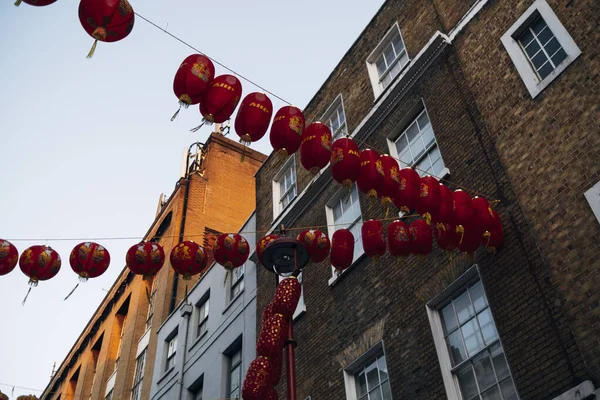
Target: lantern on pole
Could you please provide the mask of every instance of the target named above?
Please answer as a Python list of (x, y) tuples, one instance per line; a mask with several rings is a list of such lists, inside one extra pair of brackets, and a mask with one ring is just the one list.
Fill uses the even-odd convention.
[(396, 220), (389, 225), (387, 229), (387, 235), (390, 254), (395, 257), (403, 257), (408, 256), (411, 252), (411, 238), (408, 224), (400, 220)]
[(342, 271), (348, 268), (352, 265), (354, 254), (355, 239), (354, 236), (350, 230), (343, 228), (335, 231), (332, 236), (331, 244), (330, 261), (333, 267), (338, 271)]
[(296, 309), (302, 293), (302, 288), (300, 283), (294, 275), (290, 277), (282, 280), (278, 285), (273, 302), (273, 312), (276, 314), (280, 314), (284, 316), (286, 320), (290, 319), (293, 315)]
[(329, 254), (331, 246), (328, 236), (320, 230), (314, 230), (312, 229), (303, 231), (298, 235), (297, 240), (304, 242), (307, 248), (311, 258), (311, 261), (317, 263), (322, 261), (326, 259)]
[(413, 254), (417, 255), (426, 256), (431, 252), (432, 248), (432, 231), (431, 227), (425, 220), (421, 219), (417, 219), (411, 223), (409, 229), (411, 236), (412, 247), (411, 250)]
[(184, 241), (174, 246), (170, 253), (170, 263), (173, 269), (178, 273), (182, 275), (183, 280), (190, 280), (193, 275), (201, 274), (205, 272), (208, 265), (208, 258), (203, 248), (198, 244), (193, 241)]
[(110, 253), (102, 246), (93, 242), (83, 242), (74, 247), (70, 254), (69, 261), (72, 270), (78, 275), (81, 282), (85, 282), (90, 278), (94, 278), (102, 275), (107, 269), (110, 263)]
[(105, 0), (101, 1), (93, 0), (81, 0), (79, 6), (79, 19), (82, 26), (87, 33), (95, 39), (87, 58), (91, 58), (95, 51), (98, 41), (109, 42), (113, 42), (121, 40), (128, 36), (133, 27), (135, 18), (134, 12), (128, 0)]
[[(206, 90), (199, 104), (200, 113), (203, 117), (203, 123), (222, 123), (226, 121), (230, 118), (238, 104), (242, 94), (242, 86), (240, 81), (233, 75), (224, 74), (216, 77)], [(196, 132), (202, 125), (202, 124), (192, 130)]]
[(363, 247), (366, 255), (373, 258), (375, 262), (378, 261), (380, 257), (384, 255), (386, 250), (386, 245), (384, 237), (384, 230), (381, 221), (375, 220), (369, 220), (362, 223), (361, 232)]
[(287, 333), (287, 319), (281, 314), (277, 313), (263, 321), (263, 325), (257, 341), (257, 347), (256, 351), (257, 355), (269, 358), (274, 357), (277, 353), (281, 354)]
[(242, 100), (235, 121), (235, 130), (240, 138), (240, 142), (246, 145), (259, 140), (265, 135), (269, 126), (272, 115), (273, 107), (271, 100), (265, 94), (255, 92), (249, 94)]
[(270, 141), (272, 146), (277, 153), (287, 156), (294, 154), (300, 147), (305, 126), (305, 119), (301, 110), (293, 106), (284, 106), (277, 111), (270, 132)]
[(314, 175), (327, 165), (330, 159), (331, 149), (331, 143), (332, 137), (331, 132), (328, 126), (320, 122), (314, 122), (307, 126), (303, 133), (302, 143), (300, 149), (301, 163), (305, 169), (309, 171)]
[(377, 151), (370, 149), (365, 149), (360, 152), (360, 160), (361, 164), (360, 169), (359, 176), (356, 182), (359, 190), (371, 197), (376, 197), (381, 190), (384, 183), (384, 176), (381, 162), (378, 162), (380, 157)]
[(211, 60), (207, 57), (201, 54), (192, 54), (183, 61), (176, 73), (173, 84), (173, 90), (179, 102), (179, 108), (170, 120), (173, 121), (177, 116), (182, 106), (186, 108), (190, 105), (199, 104), (202, 99), (204, 93), (212, 82), (215, 76), (215, 69)]
[(267, 382), (270, 377), (272, 369), (269, 359), (260, 356), (253, 360), (250, 364), (247, 371), (242, 388), (242, 398), (245, 400), (264, 400), (266, 396), (268, 386)]
[(397, 192), (393, 199), (395, 206), (403, 212), (408, 213), (419, 205), (420, 191), (420, 176), (413, 168), (404, 168), (399, 171), (400, 184)]
[(218, 237), (213, 250), (215, 260), (227, 270), (231, 270), (239, 267), (245, 263), (249, 255), (249, 245), (246, 239), (242, 236), (238, 234), (226, 233), (227, 234), (222, 234)]
[(0, 276), (5, 275), (13, 271), (18, 261), (19, 257), (17, 248), (11, 243), (6, 240), (0, 238)]
[(360, 155), (357, 144), (350, 138), (339, 138), (332, 145), (330, 162), (333, 179), (340, 183), (346, 188), (351, 189), (354, 183), (358, 179), (360, 172)]
[(399, 171), (399, 166), (397, 160), (386, 154), (384, 154), (378, 159), (381, 164), (381, 170), (377, 171), (383, 175), (383, 183), (380, 191), (378, 195), (381, 199), (383, 204), (391, 204), (399, 189), (400, 182)]
[(149, 278), (156, 274), (163, 266), (165, 259), (165, 255), (163, 247), (159, 244), (155, 242), (142, 242), (133, 246), (126, 252), (126, 265), (132, 273), (139, 275), (143, 275), (144, 278)]

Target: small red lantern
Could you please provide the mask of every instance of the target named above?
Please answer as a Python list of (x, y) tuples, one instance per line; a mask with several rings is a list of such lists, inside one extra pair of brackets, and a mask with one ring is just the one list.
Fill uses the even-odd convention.
[(218, 237), (213, 249), (214, 259), (226, 269), (229, 270), (239, 267), (245, 263), (249, 255), (249, 245), (246, 239), (242, 236), (238, 234), (230, 234), (223, 234)]
[(193, 275), (204, 273), (208, 264), (208, 259), (203, 247), (192, 241), (183, 241), (171, 249), (170, 258), (170, 262), (172, 267), (177, 273), (181, 274), (184, 280), (190, 280)]
[(358, 179), (360, 172), (360, 168), (361, 162), (358, 147), (352, 139), (348, 138), (340, 138), (333, 143), (332, 146), (330, 162), (333, 179), (340, 183), (345, 187), (351, 189), (354, 183)]
[(380, 157), (377, 151), (370, 149), (365, 149), (360, 152), (360, 160), (361, 164), (360, 169), (359, 176), (356, 182), (359, 190), (371, 197), (376, 197), (383, 186), (384, 178), (383, 168), (381, 162), (378, 163)]
[(262, 264), (262, 254), (267, 245), (269, 244), (276, 239), (278, 239), (280, 236), (276, 234), (270, 234), (266, 236), (265, 236), (259, 240), (256, 247), (256, 251), (257, 257), (260, 263)]
[(430, 176), (426, 176), (420, 179), (420, 196), (417, 210), (422, 216), (428, 224), (432, 219), (436, 219), (439, 210), (441, 198), (440, 187), (438, 180)]
[(5, 275), (11, 272), (16, 266), (19, 257), (17, 248), (11, 243), (3, 239), (0, 239), (0, 276)]
[(411, 250), (413, 254), (420, 255), (427, 255), (431, 252), (432, 248), (432, 230), (430, 226), (426, 221), (421, 219), (417, 219), (411, 223), (409, 229), (411, 236), (412, 246)]
[(272, 370), (270, 362), (266, 357), (259, 357), (251, 362), (246, 373), (246, 374), (242, 388), (242, 396), (244, 400), (264, 400), (266, 395), (267, 387), (267, 382), (269, 379)]
[(451, 224), (455, 222), (454, 213), (454, 201), (453, 192), (446, 186), (440, 183), (439, 187), (440, 191), (440, 203), (438, 212), (434, 222), (445, 224)]
[(296, 239), (305, 243), (307, 247), (312, 261), (316, 263), (320, 262), (327, 258), (329, 254), (331, 246), (328, 236), (320, 230), (311, 230), (302, 231)]
[(34, 6), (39, 6), (37, 7), (45, 6), (49, 5), (57, 1), (55, 0), (18, 0), (13, 4), (16, 6), (20, 6), (21, 2), (25, 2), (27, 4)]
[(247, 95), (241, 102), (234, 124), (236, 132), (240, 138), (240, 142), (247, 144), (260, 140), (265, 134), (269, 126), (272, 115), (273, 107), (271, 100), (265, 94), (255, 92)]
[(382, 203), (387, 204), (391, 204), (399, 189), (400, 180), (399, 173), (399, 166), (397, 160), (387, 154), (383, 154), (378, 160), (381, 162), (382, 170), (377, 172), (383, 173), (383, 183), (381, 187), (381, 191), (379, 191), (378, 196), (382, 199)]
[(477, 231), (482, 232), (490, 230), (494, 225), (494, 214), (489, 202), (484, 198), (478, 197), (472, 198), (472, 206), (474, 214), (472, 221), (469, 225), (473, 227)]
[(327, 165), (330, 159), (332, 134), (328, 126), (320, 122), (314, 122), (306, 127), (303, 134), (302, 143), (300, 148), (301, 162), (304, 168), (308, 170), (313, 174), (316, 174)]
[(165, 258), (164, 250), (160, 244), (153, 242), (142, 242), (133, 246), (126, 252), (126, 266), (135, 274), (142, 275), (146, 278), (153, 276), (162, 268)]
[(457, 247), (460, 251), (467, 253), (472, 253), (476, 251), (479, 246), (482, 239), (483, 234), (480, 230), (476, 229), (471, 226), (457, 226), (456, 231), (460, 238)]
[(467, 192), (460, 190), (456, 190), (453, 194), (454, 212), (454, 216), (455, 222), (457, 226), (465, 226), (470, 224), (474, 216), (474, 211), (472, 205), (472, 201), (471, 196)]
[(199, 106), (200, 112), (206, 122), (213, 123), (222, 123), (226, 121), (230, 118), (238, 104), (242, 93), (242, 87), (241, 82), (234, 76), (225, 74), (216, 77), (205, 92)]
[(35, 245), (26, 249), (21, 255), (19, 261), (20, 268), (24, 274), (30, 278), (29, 283), (30, 286), (37, 286), (38, 282), (48, 280), (54, 277), (59, 271), (61, 267), (61, 259), (58, 253), (49, 246)]
[(361, 228), (362, 241), (364, 250), (366, 255), (373, 258), (376, 262), (381, 256), (385, 254), (386, 249), (386, 245), (384, 237), (384, 229), (381, 221), (375, 220), (369, 220), (364, 222)]
[(492, 210), (493, 216), (493, 223), (490, 229), (485, 231), (482, 237), (481, 245), (482, 244), (489, 249), (494, 250), (499, 247), (503, 240), (503, 236), (502, 223), (499, 214), (494, 210)]
[(86, 242), (76, 245), (70, 254), (69, 260), (72, 270), (80, 277), (80, 281), (85, 282), (89, 278), (94, 278), (103, 274), (107, 269), (110, 263), (110, 254), (104, 247), (96, 243), (90, 242)]
[(400, 182), (399, 187), (393, 200), (395, 206), (403, 212), (408, 213), (419, 205), (420, 191), (420, 176), (413, 168), (404, 168), (399, 171)]
[(133, 27), (135, 18), (134, 12), (130, 4), (127, 0), (106, 0), (102, 1), (92, 0), (81, 0), (79, 7), (79, 19), (81, 24), (86, 32), (95, 39), (93, 46), (88, 54), (87, 58), (93, 57), (98, 40), (105, 42), (113, 42), (121, 40), (128, 36)]
[(284, 106), (277, 111), (270, 132), (270, 141), (272, 146), (276, 152), (288, 156), (294, 154), (300, 147), (305, 126), (305, 119), (301, 110), (293, 106)]
[(287, 333), (287, 320), (282, 314), (275, 314), (263, 322), (263, 326), (258, 338), (256, 351), (257, 355), (269, 358), (274, 358), (277, 354), (281, 354)]
[(348, 268), (352, 265), (354, 254), (355, 239), (354, 236), (350, 230), (344, 228), (336, 230), (332, 235), (331, 246), (330, 261), (333, 267), (340, 271), (342, 271)]
[(292, 276), (283, 280), (278, 284), (273, 302), (273, 312), (276, 314), (281, 314), (286, 320), (292, 318), (293, 315), (297, 307), (302, 291), (302, 287), (297, 278)]
[[(185, 59), (181, 64), (174, 78), (173, 87), (174, 92), (179, 101), (180, 109), (182, 106), (186, 108), (190, 105), (195, 104), (199, 104), (202, 99), (204, 93), (212, 82), (215, 75), (215, 69), (211, 60), (207, 57), (201, 54), (192, 54)], [(171, 119), (174, 120), (179, 112), (179, 109)]]
[(444, 224), (439, 222), (435, 224), (434, 232), (439, 248), (446, 251), (450, 251), (456, 248), (460, 239), (460, 235), (456, 231), (456, 227), (451, 224)]
[(402, 221), (396, 220), (389, 225), (387, 229), (388, 244), (389, 246), (390, 254), (395, 257), (401, 257), (408, 256), (411, 252), (411, 238), (409, 229), (409, 225)]

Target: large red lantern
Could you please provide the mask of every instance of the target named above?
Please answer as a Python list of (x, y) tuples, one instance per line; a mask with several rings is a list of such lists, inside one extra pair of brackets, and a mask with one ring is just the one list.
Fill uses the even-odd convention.
[[(204, 93), (212, 82), (215, 75), (215, 69), (211, 60), (207, 57), (201, 54), (192, 54), (185, 59), (179, 67), (175, 76), (173, 84), (173, 89), (176, 96), (179, 101), (180, 109), (182, 106), (186, 108), (190, 105), (199, 104), (202, 99)], [(179, 109), (171, 119), (174, 120), (179, 112)]]
[(273, 312), (276, 314), (281, 314), (286, 319), (291, 319), (297, 307), (302, 291), (302, 287), (297, 278), (293, 276), (282, 280), (278, 285), (273, 301)]
[(474, 216), (474, 211), (472, 205), (472, 200), (470, 194), (466, 192), (459, 189), (459, 190), (454, 191), (453, 195), (454, 211), (454, 217), (457, 228), (460, 226), (465, 226), (470, 224)]
[(240, 136), (240, 142), (247, 144), (260, 140), (265, 134), (269, 126), (272, 115), (273, 107), (271, 100), (265, 94), (255, 92), (249, 94), (242, 100), (236, 117), (234, 126), (237, 134)]
[(130, 4), (127, 0), (81, 0), (79, 7), (79, 19), (85, 31), (95, 39), (94, 43), (87, 57), (90, 58), (93, 56), (98, 40), (105, 42), (113, 42), (121, 40), (128, 36), (133, 27), (135, 17), (134, 12)]
[(268, 387), (266, 391), (265, 400), (277, 400), (279, 399), (277, 391), (272, 387)]
[(332, 236), (331, 244), (330, 261), (333, 267), (337, 270), (342, 271), (348, 268), (352, 265), (354, 254), (355, 239), (354, 236), (350, 230), (343, 228), (335, 231)]
[(268, 384), (267, 382), (272, 374), (272, 369), (270, 361), (266, 358), (260, 356), (251, 362), (246, 373), (246, 374), (242, 388), (242, 398), (245, 400), (265, 400)]
[(282, 352), (275, 352), (269, 360), (271, 365), (271, 373), (267, 382), (268, 385), (274, 386), (278, 385), (281, 378), (282, 372), (282, 367), (283, 357)]
[(439, 248), (443, 250), (450, 251), (456, 248), (460, 239), (460, 235), (456, 231), (456, 227), (451, 224), (444, 224), (440, 222), (435, 224), (434, 232)]
[(170, 258), (170, 263), (172, 267), (177, 273), (181, 274), (184, 280), (190, 280), (193, 275), (204, 273), (208, 264), (208, 259), (203, 247), (192, 241), (183, 241), (171, 249)]
[(494, 225), (494, 214), (489, 202), (484, 198), (478, 197), (472, 198), (472, 206), (474, 214), (473, 216), (472, 223), (468, 225), (473, 227), (477, 231), (482, 232), (490, 230)]
[(165, 255), (163, 247), (159, 244), (155, 242), (142, 242), (133, 246), (126, 252), (126, 266), (135, 274), (142, 275), (146, 278), (153, 276), (162, 268), (165, 260)]
[(312, 261), (316, 263), (320, 262), (327, 258), (329, 254), (331, 246), (328, 236), (320, 230), (311, 230), (313, 229), (303, 231), (298, 235), (297, 240), (304, 242), (309, 252)]
[(29, 282), (30, 286), (37, 286), (38, 282), (48, 280), (54, 277), (59, 271), (61, 267), (61, 259), (58, 253), (49, 246), (35, 245), (26, 249), (21, 255), (19, 261), (20, 268), (23, 273), (30, 278)]
[(16, 247), (11, 243), (3, 239), (0, 239), (0, 276), (5, 275), (11, 272), (15, 267), (17, 263), (18, 259), (18, 251)]
[(327, 165), (330, 159), (332, 134), (328, 126), (320, 122), (314, 122), (306, 127), (303, 134), (302, 143), (300, 148), (301, 162), (304, 168), (308, 170), (313, 174), (316, 174)]
[(277, 356), (277, 354), (281, 354), (287, 333), (287, 319), (281, 314), (275, 314), (263, 322), (263, 326), (258, 338), (256, 351), (257, 355), (269, 358), (273, 358)]
[(229, 270), (239, 267), (245, 263), (249, 255), (249, 245), (247, 241), (242, 235), (227, 233), (225, 234), (221, 234), (217, 239), (213, 249), (214, 259), (226, 269)]
[(365, 149), (360, 152), (360, 160), (361, 164), (360, 169), (359, 176), (356, 182), (359, 190), (371, 197), (376, 197), (383, 186), (384, 178), (383, 168), (380, 161), (378, 162), (380, 157), (377, 151), (370, 149)]
[(411, 250), (413, 254), (420, 255), (427, 255), (431, 252), (432, 248), (432, 230), (430, 225), (426, 221), (421, 219), (417, 219), (411, 223), (409, 229), (411, 236), (412, 247)]
[(20, 6), (21, 2), (25, 2), (25, 3), (33, 6), (37, 6), (41, 7), (42, 6), (47, 6), (57, 1), (55, 0), (18, 0), (13, 4), (16, 6)]
[(89, 278), (94, 278), (103, 274), (107, 269), (110, 263), (110, 253), (102, 246), (93, 242), (83, 242), (74, 247), (70, 255), (69, 260), (72, 270), (80, 277), (80, 281), (85, 282)]
[(503, 236), (502, 223), (499, 214), (494, 210), (492, 210), (493, 217), (493, 221), (492, 225), (489, 230), (486, 230), (482, 236), (481, 244), (490, 249), (495, 250), (501, 244), (503, 240)]
[(432, 219), (436, 219), (439, 210), (441, 198), (440, 187), (438, 180), (430, 176), (426, 176), (420, 179), (420, 195), (417, 210), (422, 216), (428, 224)]
[(386, 243), (384, 237), (384, 229), (381, 221), (375, 220), (369, 220), (362, 223), (361, 232), (363, 247), (366, 255), (373, 258), (376, 262), (381, 256), (385, 254), (386, 248)]
[(380, 174), (383, 173), (383, 183), (378, 194), (384, 204), (391, 204), (399, 189), (400, 180), (399, 173), (399, 166), (397, 160), (387, 154), (383, 154), (379, 159), (382, 167)]
[(265, 236), (259, 240), (256, 246), (256, 254), (259, 261), (262, 265), (262, 254), (268, 244), (269, 244), (273, 241), (279, 238), (280, 236), (276, 234), (270, 234)]
[(440, 200), (439, 209), (436, 216), (435, 221), (436, 223), (449, 224), (453, 224), (455, 220), (454, 215), (454, 202), (453, 191), (446, 186), (442, 184), (439, 185), (440, 193)]
[(199, 106), (200, 112), (206, 122), (213, 123), (222, 123), (226, 121), (230, 118), (238, 104), (242, 93), (242, 87), (241, 82), (234, 76), (225, 74), (216, 77), (205, 92)]
[(300, 147), (305, 126), (305, 119), (301, 110), (293, 106), (284, 106), (277, 111), (270, 132), (270, 142), (275, 151), (283, 155), (289, 156), (295, 153)]
[(396, 220), (389, 225), (387, 229), (387, 235), (390, 254), (395, 257), (401, 257), (408, 256), (411, 252), (411, 238), (408, 224), (400, 220)]
[(456, 231), (460, 238), (457, 247), (461, 252), (472, 253), (476, 251), (480, 244), (482, 240), (483, 232), (470, 226), (457, 226)]
[(408, 213), (419, 205), (420, 191), (420, 176), (413, 168), (404, 168), (399, 171), (400, 184), (393, 201), (395, 206), (403, 212)]
[(360, 172), (360, 166), (361, 162), (358, 147), (352, 139), (348, 138), (341, 138), (332, 143), (330, 163), (333, 179), (340, 183), (345, 187), (351, 189), (354, 183), (358, 179)]

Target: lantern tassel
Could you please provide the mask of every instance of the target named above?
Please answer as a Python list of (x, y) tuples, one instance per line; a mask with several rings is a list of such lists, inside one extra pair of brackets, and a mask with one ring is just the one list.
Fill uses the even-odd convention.
[(29, 287), (29, 288), (25, 297), (23, 301), (22, 300), (22, 305), (24, 306), (29, 295), (32, 289), (32, 287)]
[(93, 44), (86, 58), (88, 58), (88, 59), (92, 58), (95, 52), (98, 40), (96, 39)]
[(181, 104), (178, 110), (177, 110), (171, 118), (171, 121), (174, 121), (177, 117), (181, 109)]
[(18, 7), (21, 4), (22, 0), (16, 0), (14, 4), (14, 5)]
[(203, 121), (200, 125), (196, 127), (191, 129), (190, 132), (196, 132), (202, 128), (202, 127), (208, 122), (204, 120)]
[(64, 299), (63, 301), (66, 301), (74, 292), (78, 287), (79, 286), (79, 282), (69, 293)]

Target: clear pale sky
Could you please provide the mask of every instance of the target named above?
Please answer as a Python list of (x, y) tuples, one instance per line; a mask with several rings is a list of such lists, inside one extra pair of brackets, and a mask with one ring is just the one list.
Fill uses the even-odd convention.
[[(25, 306), (20, 305), (28, 289), (27, 280), (18, 267), (10, 274), (0, 278), (0, 389), (13, 399), (22, 394), (39, 394), (48, 383), (54, 362), (60, 364), (123, 267), (125, 252), (136, 240), (105, 240), (100, 242), (111, 252), (112, 264), (105, 275), (80, 285), (70, 299), (62, 301), (78, 281), (67, 260), (72, 248), (82, 240), (58, 241), (54, 238), (143, 237), (154, 218), (160, 193), (170, 194), (178, 178), (183, 150), (196, 140), (205, 141), (211, 129), (189, 132), (201, 119), (196, 105), (181, 113), (175, 122), (169, 122), (178, 105), (172, 90), (173, 76), (183, 58), (195, 52), (138, 18), (130, 36), (117, 43), (99, 43), (93, 59), (85, 59), (93, 41), (82, 28), (77, 17), (77, 1), (61, 0), (47, 7), (13, 6), (13, 0), (5, 0), (0, 3), (0, 216), (0, 239), (49, 239), (30, 241), (13, 241), (20, 252), (33, 244), (47, 244), (59, 252), (64, 263), (56, 278), (39, 284), (31, 293)], [(384, 1), (306, 0), (300, 2), (231, 0), (222, 2), (131, 0), (134, 10), (206, 53), (301, 108), (305, 106)], [(267, 154), (271, 151), (268, 135), (252, 147)], [(259, 90), (243, 80), (244, 94)], [(11, 396), (12, 385), (38, 390), (15, 389)], [(272, 98), (276, 110), (284, 104)], [(219, 65), (216, 74), (227, 73)]]

